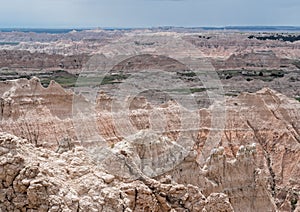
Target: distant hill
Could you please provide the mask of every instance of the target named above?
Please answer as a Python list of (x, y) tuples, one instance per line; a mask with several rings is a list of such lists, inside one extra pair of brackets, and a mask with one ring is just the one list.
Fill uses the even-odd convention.
[[(172, 31), (203, 31), (201, 30), (210, 31), (212, 30), (217, 31), (223, 30), (234, 31), (246, 31), (269, 32), (284, 32), (282, 31), (291, 32), (300, 32), (300, 27), (296, 26), (234, 26), (212, 27), (208, 27), (210, 26), (202, 27), (184, 27), (164, 26), (160, 26), (162, 27), (142, 28), (132, 28), (128, 27), (120, 28), (109, 27), (101, 28), (102, 30), (109, 31), (119, 30), (122, 31), (127, 31), (139, 29), (149, 29), (153, 30)], [(82, 31), (92, 29), (100, 29), (98, 28), (61, 28), (57, 29), (53, 28), (0, 28), (0, 32), (29, 32), (40, 33), (59, 34), (72, 32), (74, 30), (78, 31)]]

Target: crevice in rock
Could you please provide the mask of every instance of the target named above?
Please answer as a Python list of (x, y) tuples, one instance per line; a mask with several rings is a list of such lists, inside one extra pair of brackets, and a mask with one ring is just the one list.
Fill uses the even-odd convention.
[(135, 189), (135, 195), (134, 202), (133, 211), (135, 211), (137, 202), (138, 191), (136, 187)]
[(300, 133), (293, 122), (292, 121), (291, 125), (294, 130), (296, 134), (296, 136), (294, 136), (292, 132), (291, 132), (297, 142), (300, 143)]
[(228, 144), (232, 153), (233, 156), (236, 157), (235, 150), (234, 152), (234, 147), (232, 143), (232, 137), (231, 133), (233, 132), (229, 131), (229, 137), (226, 131), (225, 129), (224, 133), (226, 138), (228, 142)]
[(247, 120), (247, 125), (253, 130), (254, 134), (255, 137), (261, 146), (263, 150), (264, 156), (265, 158), (267, 163), (267, 167), (269, 171), (271, 178), (270, 186), (271, 190), (271, 193), (273, 197), (275, 197), (276, 187), (275, 174), (273, 170), (270, 156), (266, 148), (266, 146), (263, 142), (258, 133), (258, 129), (257, 131), (251, 124), (249, 120)]
[[(272, 109), (269, 107), (268, 106), (263, 99), (262, 99), (265, 105), (270, 111), (276, 119), (282, 121), (285, 125), (286, 129), (290, 132), (294, 139), (299, 143), (300, 143), (300, 134), (298, 130), (295, 126), (295, 125), (291, 120), (291, 123), (290, 123), (283, 119), (285, 118), (280, 118), (279, 115), (275, 114), (277, 113), (277, 110), (276, 111)], [(274, 95), (270, 93), (271, 96), (277, 104), (277, 108), (279, 108), (280, 104), (280, 100), (275, 99)], [(290, 125), (291, 126), (293, 130), (290, 129)]]

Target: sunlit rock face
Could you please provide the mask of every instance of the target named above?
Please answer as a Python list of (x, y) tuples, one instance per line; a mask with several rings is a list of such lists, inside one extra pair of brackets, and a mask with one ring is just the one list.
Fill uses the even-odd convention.
[[(299, 133), (300, 103), (273, 90), (265, 88), (255, 93), (243, 93), (236, 97), (228, 97), (222, 102), (215, 103), (209, 108), (192, 111), (175, 101), (170, 100), (162, 104), (153, 104), (144, 97), (127, 98), (126, 102), (118, 102), (114, 96), (100, 92), (93, 103), (53, 82), (46, 88), (42, 87), (36, 78), (29, 80), (20, 80), (1, 82), (1, 131), (5, 132), (0, 137), (0, 175), (1, 183), (0, 208), (4, 211), (31, 209), (43, 211), (52, 210), (88, 210), (91, 206), (94, 210), (133, 211), (164, 211), (168, 210), (217, 211), (221, 208), (225, 211), (299, 211), (299, 185), (300, 171), (298, 166), (300, 155)], [(213, 124), (214, 108), (221, 105), (225, 109), (224, 128), (214, 128)], [(81, 104), (85, 111), (78, 111), (74, 104), (74, 99)], [(122, 108), (122, 104), (129, 105), (126, 112), (117, 109)], [(181, 114), (192, 115), (187, 121)], [(220, 136), (214, 141), (216, 132)], [(194, 127), (188, 125), (190, 120)]]
[(139, 179), (128, 182), (121, 177), (117, 177), (111, 174), (100, 166), (93, 163), (90, 158), (85, 149), (81, 147), (76, 147), (60, 154), (53, 151), (42, 148), (37, 148), (30, 144), (26, 141), (11, 135), (2, 133), (0, 137), (1, 153), (0, 151), (1, 163), (1, 182), (0, 186), (1, 194), (6, 194), (0, 196), (0, 209), (4, 211), (23, 210), (54, 211), (64, 210), (75, 211), (95, 210), (98, 211), (158, 211), (179, 210), (202, 211), (218, 210), (222, 208), (223, 211), (234, 211), (227, 195), (222, 193), (214, 193), (206, 198), (197, 186), (180, 184), (166, 180), (157, 181), (146, 176), (137, 168), (133, 159), (128, 155), (119, 156), (129, 164), (131, 169), (139, 174)]

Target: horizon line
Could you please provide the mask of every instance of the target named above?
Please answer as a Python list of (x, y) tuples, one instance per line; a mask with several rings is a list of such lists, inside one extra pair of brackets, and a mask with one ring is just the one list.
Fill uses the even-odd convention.
[(300, 28), (300, 24), (299, 26), (293, 25), (231, 25), (211, 26), (207, 25), (199, 26), (184, 26), (166, 25), (163, 25), (159, 26), (143, 26), (145, 27), (131, 26), (118, 27), (108, 26), (104, 27), (98, 26), (51, 26), (47, 27), (31, 26), (21, 26), (5, 27), (0, 26), (0, 29), (88, 29), (137, 29), (146, 29), (167, 28), (178, 28), (193, 29), (214, 28), (219, 29), (228, 28)]

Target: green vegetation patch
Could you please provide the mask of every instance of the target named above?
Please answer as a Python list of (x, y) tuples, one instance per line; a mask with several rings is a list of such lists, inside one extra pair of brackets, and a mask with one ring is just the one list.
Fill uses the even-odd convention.
[(15, 71), (5, 71), (1, 70), (1, 75), (4, 76), (16, 76), (19, 74)]
[(231, 93), (225, 93), (225, 96), (233, 97), (237, 97), (238, 95), (239, 94)]
[(169, 92), (173, 92), (182, 93), (191, 94), (195, 93), (204, 92), (208, 90), (205, 88), (179, 88), (177, 89), (170, 89), (165, 91)]
[(126, 79), (131, 75), (126, 74), (128, 75), (124, 74), (113, 74), (111, 75), (106, 75), (101, 82), (101, 85), (110, 84), (121, 83), (123, 79), (124, 80)]
[(91, 75), (93, 74), (85, 76), (80, 76), (76, 83), (76, 86), (82, 87), (85, 86), (97, 86), (111, 84), (115, 84), (120, 83), (124, 80), (128, 78), (131, 75), (127, 74), (128, 75), (122, 74), (113, 74), (102, 76), (96, 75)]
[(291, 202), (292, 210), (294, 211), (296, 208), (298, 201), (296, 198), (293, 199), (289, 202)]
[(244, 70), (227, 70), (217, 71), (218, 75), (219, 75), (220, 79), (229, 79), (233, 77), (240, 76), (244, 77), (247, 81), (250, 81), (254, 79), (259, 79), (263, 81), (269, 82), (275, 79), (275, 78), (279, 78), (284, 77), (285, 73), (283, 70), (272, 69), (272, 70), (263, 69), (259, 70), (248, 70), (242, 69)]
[(62, 70), (61, 70), (53, 72), (50, 76), (41, 78), (42, 83), (44, 86), (48, 86), (50, 81), (54, 80), (58, 83), (63, 87), (67, 87), (84, 86), (96, 86), (110, 84), (121, 83), (121, 82), (129, 77), (129, 75), (121, 74), (113, 74), (102, 76), (86, 76), (88, 77), (81, 76), (78, 80), (78, 76), (67, 72)]
[(189, 89), (191, 93), (194, 93), (203, 92), (207, 90), (206, 88), (191, 88)]
[(300, 35), (290, 35), (292, 34), (287, 35), (279, 34), (277, 32), (277, 34), (266, 36), (259, 36), (251, 35), (247, 38), (250, 39), (255, 39), (253, 38), (260, 40), (273, 40), (284, 41), (295, 42), (300, 40)]
[(55, 71), (48, 73), (43, 73), (37, 76), (38, 77), (40, 78), (41, 82), (41, 83), (44, 87), (48, 87), (49, 84), (51, 80), (53, 80), (60, 84), (61, 86), (66, 88), (70, 87), (74, 87), (76, 83), (77, 79), (78, 76), (70, 73), (66, 71), (62, 70), (57, 70), (59, 71)]
[(292, 64), (295, 65), (299, 70), (300, 68), (300, 61), (294, 61)]
[(19, 45), (19, 42), (0, 42), (0, 46), (5, 45), (9, 45), (14, 46)]
[(195, 72), (177, 72), (176, 74), (180, 76), (187, 77), (196, 77), (197, 76)]

